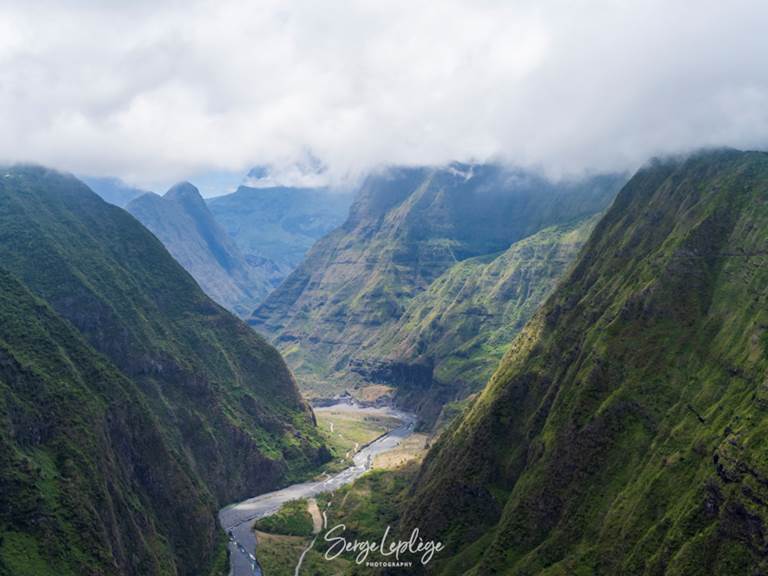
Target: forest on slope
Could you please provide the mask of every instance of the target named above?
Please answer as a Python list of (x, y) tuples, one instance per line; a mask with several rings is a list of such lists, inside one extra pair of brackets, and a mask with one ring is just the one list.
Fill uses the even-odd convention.
[(768, 366), (767, 300), (768, 154), (727, 150), (696, 154), (689, 158), (654, 161), (631, 179), (594, 231), (571, 272), (515, 340), (495, 374), (466, 415), (447, 432), (428, 455), (404, 511), (403, 526), (416, 526), (449, 544), (449, 554), (431, 569), (444, 574), (734, 574), (763, 573), (768, 565), (766, 531), (768, 492), (765, 440), (768, 433), (766, 373)]
[(34, 166), (4, 169), (0, 184), (0, 316), (0, 501), (0, 574), (86, 574), (200, 574), (220, 563), (224, 548), (215, 513), (222, 504), (276, 487), (327, 459), (310, 410), (278, 352), (239, 320), (210, 300), (157, 240), (129, 214), (104, 202), (76, 178)]

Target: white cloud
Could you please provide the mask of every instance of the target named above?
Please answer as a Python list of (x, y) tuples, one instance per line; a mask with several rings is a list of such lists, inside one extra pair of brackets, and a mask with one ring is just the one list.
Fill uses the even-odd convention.
[(113, 174), (139, 184), (173, 180), (208, 171), (243, 171), (254, 164), (288, 165), (311, 150), (337, 179), (390, 163), (439, 163), (451, 160), (500, 158), (516, 164), (541, 166), (554, 172), (634, 167), (651, 155), (710, 145), (764, 147), (768, 138), (768, 34), (768, 3), (760, 1), (666, 0), (555, 0), (327, 1), (94, 2), (19, 2), (0, 2), (0, 161), (36, 161), (83, 173)]

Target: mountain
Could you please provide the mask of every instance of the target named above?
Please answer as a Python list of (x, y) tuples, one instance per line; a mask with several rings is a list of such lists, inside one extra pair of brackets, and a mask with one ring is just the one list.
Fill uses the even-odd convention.
[(148, 192), (146, 191), (129, 185), (117, 178), (105, 177), (81, 177), (82, 181), (86, 183), (89, 187), (106, 201), (114, 205), (124, 208), (134, 199)]
[[(608, 206), (623, 179), (617, 176), (601, 176), (574, 182), (554, 183), (533, 174), (492, 165), (452, 165), (441, 168), (394, 168), (367, 178), (344, 224), (316, 243), (302, 264), (256, 309), (249, 323), (274, 340), (303, 384), (314, 394), (323, 395), (339, 392), (352, 385), (359, 385), (360, 364), (354, 360), (376, 345), (381, 335), (401, 320), (411, 302), (456, 263), (502, 252), (518, 241), (549, 227), (592, 215)], [(376, 383), (397, 381), (421, 388), (431, 386), (431, 370), (409, 364), (401, 369), (369, 372), (364, 379)]]
[(448, 544), (448, 552), (431, 570), (446, 574), (732, 575), (765, 573), (768, 568), (768, 462), (766, 452), (768, 433), (768, 308), (768, 267), (768, 154), (725, 150), (652, 163), (632, 177), (595, 229), (571, 272), (513, 343), (493, 377), (465, 416), (444, 434), (427, 457), (405, 511), (405, 525), (417, 527)]
[(269, 266), (275, 269), (273, 285), (277, 285), (299, 264), (315, 241), (338, 226), (343, 222), (352, 201), (352, 194), (321, 187), (316, 188), (281, 186), (255, 187), (245, 185), (239, 187), (234, 193), (208, 199), (209, 208), (219, 223), (238, 246), (248, 263), (256, 267)]
[[(453, 265), (407, 304), (400, 318), (384, 330), (372, 346), (354, 357), (350, 369), (366, 378), (400, 386), (399, 394), (407, 393), (408, 381), (397, 378), (405, 373), (427, 372), (426, 379), (431, 382), (428, 395), (417, 388), (410, 404), (428, 423), (435, 419), (444, 403), (460, 399), (481, 389), (495, 369), (511, 341), (555, 287), (588, 238), (600, 215), (596, 215), (571, 223), (548, 227), (513, 244), (503, 253), (466, 259)], [(425, 397), (426, 403), (418, 405), (419, 397)]]
[(328, 458), (316, 432), (313, 416), (279, 354), (242, 322), (211, 301), (153, 235), (124, 210), (107, 204), (74, 177), (40, 168), (23, 166), (4, 170), (0, 179), (0, 574), (13, 576), (206, 574), (225, 558), (224, 535), (217, 529), (216, 510), (223, 504), (273, 488)]
[(175, 259), (195, 278), (202, 289), (214, 300), (239, 316), (248, 315), (272, 288), (270, 273), (263, 268), (256, 268), (247, 263), (235, 244), (217, 223), (199, 192), (194, 186), (185, 181), (174, 186), (163, 196), (147, 193), (131, 201), (126, 208), (160, 240)]

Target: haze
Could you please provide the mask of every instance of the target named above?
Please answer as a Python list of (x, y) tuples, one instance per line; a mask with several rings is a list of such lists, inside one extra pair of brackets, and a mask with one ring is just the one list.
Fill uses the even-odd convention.
[(4, 2), (0, 12), (0, 161), (34, 161), (81, 173), (113, 175), (144, 186), (212, 173), (241, 172), (258, 163), (288, 168), (309, 156), (327, 168), (326, 178), (339, 182), (386, 164), (435, 164), (455, 160), (500, 160), (557, 174), (634, 168), (652, 155), (680, 152), (704, 146), (765, 147), (768, 124), (768, 37), (765, 33), (768, 4), (757, 1), (607, 1), (472, 1), (194, 2)]

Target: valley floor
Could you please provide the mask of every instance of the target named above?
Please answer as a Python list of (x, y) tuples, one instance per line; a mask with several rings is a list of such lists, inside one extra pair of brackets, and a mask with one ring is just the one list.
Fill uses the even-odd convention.
[[(300, 557), (314, 539), (318, 514), (323, 513), (323, 526), (327, 525), (329, 511), (338, 495), (344, 495), (343, 503), (348, 503), (350, 494), (370, 493), (370, 489), (362, 488), (370, 481), (393, 469), (402, 469), (403, 464), (414, 464), (422, 457), (427, 445), (425, 434), (414, 434), (415, 415), (389, 407), (362, 407), (356, 404), (343, 403), (315, 409), (319, 427), (326, 435), (336, 457), (318, 479), (293, 485), (223, 508), (219, 514), (220, 523), (230, 538), (231, 575), (236, 576), (249, 576), (262, 573), (271, 576), (278, 574), (293, 574)], [(344, 562), (328, 563), (311, 549), (305, 556), (303, 566), (314, 566), (307, 574), (335, 574), (345, 572)], [(374, 505), (375, 498), (355, 498), (362, 510)], [(350, 483), (357, 488), (344, 490)], [(258, 541), (258, 563), (255, 556)], [(394, 506), (391, 498), (386, 505)]]

